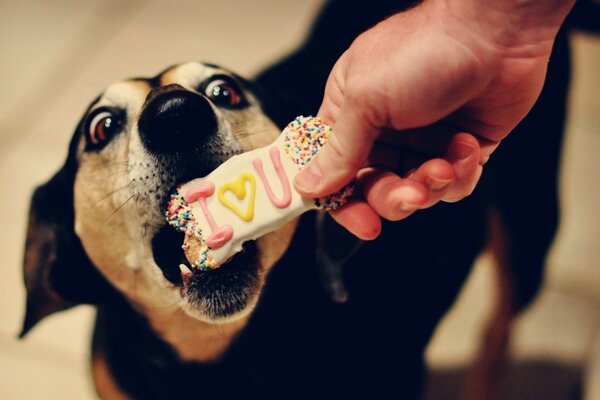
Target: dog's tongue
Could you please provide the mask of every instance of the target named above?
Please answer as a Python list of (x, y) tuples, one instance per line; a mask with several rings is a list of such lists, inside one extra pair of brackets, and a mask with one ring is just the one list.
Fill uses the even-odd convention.
[(292, 186), (293, 179), (313, 158), (324, 144), (331, 133), (331, 128), (315, 117), (298, 117), (283, 130), (276, 141), (268, 146), (235, 156), (223, 163), (206, 177), (195, 179), (181, 185), (171, 197), (166, 212), (167, 221), (175, 228), (185, 233), (183, 248), (186, 257), (192, 266), (201, 270), (209, 270), (217, 268), (224, 262), (240, 251), (244, 242), (256, 239), (279, 228), (304, 212), (312, 209), (331, 210), (344, 204), (354, 189), (349, 185), (336, 194), (318, 199), (303, 198)]

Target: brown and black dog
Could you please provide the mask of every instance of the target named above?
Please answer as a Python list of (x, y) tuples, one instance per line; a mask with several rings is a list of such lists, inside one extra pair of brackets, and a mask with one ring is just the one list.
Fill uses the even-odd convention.
[[(565, 35), (559, 36), (548, 79), (556, 84), (546, 86), (539, 102), (519, 129), (529, 132), (511, 135), (488, 166), (484, 180), (472, 196), (456, 204), (441, 204), (399, 223), (386, 224), (378, 241), (360, 244), (325, 216), (307, 215), (246, 246), (245, 251), (215, 271), (195, 272), (189, 284), (183, 284), (178, 265), (185, 259), (181, 251), (182, 235), (166, 225), (164, 210), (170, 194), (178, 184), (206, 174), (232, 155), (272, 142), (284, 124), (297, 115), (315, 112), (329, 68), (354, 36), (398, 7), (397, 2), (375, 1), (368, 10), (353, 2), (331, 1), (303, 48), (250, 83), (215, 65), (190, 63), (170, 68), (152, 79), (133, 79), (112, 85), (90, 105), (76, 130), (64, 167), (47, 183), (36, 189), (32, 201), (25, 257), (25, 279), (29, 295), (22, 336), (46, 315), (83, 303), (95, 304), (98, 310), (93, 342), (93, 372), (98, 393), (105, 398), (133, 398), (154, 399), (217, 396), (224, 398), (354, 398), (363, 395), (373, 398), (418, 398), (423, 377), (423, 351), (439, 319), (450, 306), (486, 240), (486, 222), (491, 209), (500, 222), (506, 246), (504, 255), (511, 280), (511, 311), (528, 303), (540, 284), (544, 257), (557, 225), (556, 175), (568, 77), (568, 54)], [(546, 143), (544, 160), (529, 166), (529, 155), (539, 135)], [(513, 172), (526, 166), (536, 181)], [(340, 18), (350, 22), (339, 28), (329, 23)]]

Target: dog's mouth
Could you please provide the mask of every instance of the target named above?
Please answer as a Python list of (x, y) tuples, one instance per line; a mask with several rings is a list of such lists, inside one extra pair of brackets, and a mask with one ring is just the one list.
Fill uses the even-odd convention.
[(174, 285), (180, 288), (181, 296), (185, 299), (188, 306), (186, 311), (193, 313), (196, 318), (213, 321), (217, 321), (231, 318), (241, 314), (254, 304), (260, 285), (258, 250), (255, 242), (248, 242), (244, 245), (243, 250), (221, 265), (218, 269), (207, 271), (202, 271), (196, 268), (192, 268), (182, 249), (184, 234), (165, 224), (159, 231), (152, 240), (152, 248), (155, 261), (162, 271), (165, 278)]

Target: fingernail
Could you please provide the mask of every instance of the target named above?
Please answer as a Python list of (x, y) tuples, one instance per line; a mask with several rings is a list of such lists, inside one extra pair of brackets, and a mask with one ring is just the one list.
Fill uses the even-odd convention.
[(467, 143), (463, 142), (456, 142), (451, 145), (451, 154), (459, 160), (463, 160), (468, 158), (473, 152), (474, 151), (474, 147)]
[(428, 176), (426, 180), (427, 186), (432, 190), (436, 190), (434, 191), (445, 189), (443, 188), (447, 187), (451, 180), (440, 179), (429, 176)]
[(419, 208), (419, 204), (424, 200), (422, 193), (410, 187), (405, 187), (396, 190), (395, 194), (398, 198), (396, 208), (403, 212), (408, 212), (413, 211)]
[(310, 193), (314, 191), (317, 187), (321, 179), (321, 173), (315, 162), (309, 164), (306, 169), (296, 176), (294, 180), (296, 187), (305, 192)]
[(402, 212), (407, 213), (405, 212), (410, 212), (416, 210), (417, 208), (416, 206), (412, 205), (402, 202), (401, 202), (397, 205), (397, 209)]

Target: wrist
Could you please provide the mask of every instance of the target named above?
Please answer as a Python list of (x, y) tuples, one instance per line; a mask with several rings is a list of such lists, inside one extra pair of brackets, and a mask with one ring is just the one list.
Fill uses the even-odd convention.
[(555, 37), (563, 22), (576, 0), (434, 0), (438, 9), (444, 14), (451, 24), (458, 25), (478, 38), (485, 41), (490, 45), (503, 52), (509, 52), (508, 56), (521, 57), (532, 57), (549, 54)]

